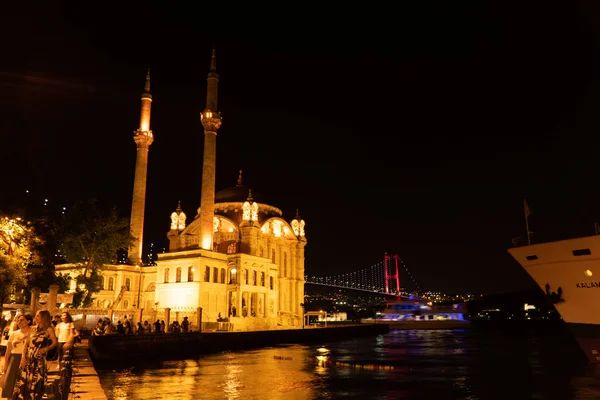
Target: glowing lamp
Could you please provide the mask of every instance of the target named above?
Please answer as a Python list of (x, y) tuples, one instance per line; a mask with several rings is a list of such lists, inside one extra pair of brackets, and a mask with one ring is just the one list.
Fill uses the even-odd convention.
[(202, 244), (202, 248), (206, 250), (211, 250), (211, 237), (209, 236), (204, 238), (203, 237)]

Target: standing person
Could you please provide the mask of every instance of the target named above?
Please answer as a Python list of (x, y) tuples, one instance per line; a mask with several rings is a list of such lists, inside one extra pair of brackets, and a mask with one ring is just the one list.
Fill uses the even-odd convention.
[(124, 320), (123, 324), (124, 328), (124, 333), (127, 335), (129, 335), (133, 333), (131, 324), (127, 317), (128, 316), (124, 316)]
[(27, 339), (20, 364), (19, 372), (11, 400), (41, 400), (44, 394), (44, 389), (47, 376), (46, 354), (58, 345), (54, 330), (51, 324), (51, 318), (50, 313), (46, 310), (40, 310), (35, 314), (34, 321), (36, 326), (32, 328), (28, 339)]
[(72, 339), (74, 332), (74, 326), (72, 318), (68, 312), (63, 312), (61, 315), (61, 322), (56, 325), (56, 335), (58, 343), (58, 348), (57, 355), (58, 365), (57, 369), (60, 369), (60, 363), (64, 354), (64, 345)]
[(15, 331), (19, 329), (17, 325), (18, 319), (22, 314), (22, 313), (19, 309), (11, 322), (9, 328), (7, 335), (8, 337)]
[(13, 391), (19, 370), (19, 366), (25, 345), (30, 333), (33, 320), (32, 316), (27, 314), (16, 317), (18, 330), (14, 331), (9, 338), (4, 359), (4, 367), (3, 371), (5, 380), (3, 385), (1, 397), (8, 398), (12, 396)]

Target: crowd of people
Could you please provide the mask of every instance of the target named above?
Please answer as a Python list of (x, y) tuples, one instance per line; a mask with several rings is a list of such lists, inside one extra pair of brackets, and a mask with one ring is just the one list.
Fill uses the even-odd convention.
[(171, 323), (167, 326), (164, 320), (157, 320), (151, 325), (148, 320), (132, 325), (127, 316), (124, 316), (122, 320), (118, 320), (116, 325), (113, 324), (109, 318), (100, 318), (92, 332), (92, 335), (96, 336), (116, 334), (131, 335), (131, 334), (140, 335), (163, 333), (186, 333), (191, 331), (191, 324), (189, 321), (187, 316), (183, 318), (181, 324), (176, 320)]
[[(7, 338), (5, 355), (0, 361), (0, 397), (16, 400), (39, 400), (43, 398), (47, 380), (48, 366), (48, 360), (58, 360), (57, 370), (61, 368), (61, 362), (65, 361), (72, 355), (68, 351), (73, 349), (76, 343), (81, 340), (81, 335), (74, 325), (71, 315), (67, 312), (52, 317), (48, 310), (40, 310), (34, 315), (17, 313), (1, 333)], [(150, 325), (148, 320), (132, 325), (131, 321), (125, 316), (114, 325), (109, 318), (100, 318), (91, 335), (132, 334), (141, 335), (167, 333), (186, 333), (191, 331), (191, 324), (185, 316), (182, 322), (174, 321), (167, 327), (164, 320), (158, 320)]]
[(52, 318), (50, 313), (46, 310), (39, 310), (34, 317), (28, 314), (16, 314), (6, 331), (8, 338), (6, 350), (0, 369), (0, 386), (2, 393), (1, 397), (17, 400), (41, 400), (44, 395), (48, 370), (47, 361), (54, 358), (58, 360), (58, 368), (60, 368), (60, 362), (65, 360), (65, 355), (67, 351), (73, 348), (80, 334), (75, 327), (69, 313), (65, 312)]

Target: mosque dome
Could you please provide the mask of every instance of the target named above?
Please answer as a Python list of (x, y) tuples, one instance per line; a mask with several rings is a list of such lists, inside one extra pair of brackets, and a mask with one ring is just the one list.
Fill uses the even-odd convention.
[(247, 187), (242, 184), (242, 171), (240, 170), (236, 186), (229, 187), (221, 190), (215, 193), (215, 203), (221, 203), (236, 202), (243, 203), (247, 201), (251, 195), (252, 200), (258, 203), (262, 203), (266, 204), (265, 200), (263, 196), (250, 190), (252, 189)]
[(226, 188), (219, 191), (215, 193), (215, 203), (236, 202), (244, 203), (243, 202), (247, 201), (251, 190), (251, 195), (254, 201), (260, 203), (265, 203), (263, 196), (253, 191), (249, 188), (240, 184), (235, 186)]

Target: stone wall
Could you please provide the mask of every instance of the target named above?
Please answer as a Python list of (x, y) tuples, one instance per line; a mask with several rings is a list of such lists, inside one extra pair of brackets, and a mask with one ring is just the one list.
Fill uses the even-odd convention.
[(340, 327), (266, 331), (242, 332), (217, 332), (205, 333), (193, 332), (185, 334), (180, 333), (141, 335), (124, 335), (92, 336), (89, 343), (91, 353), (95, 360), (101, 361), (138, 358), (157, 358), (164, 359), (189, 357), (200, 354), (232, 350), (240, 350), (281, 344), (321, 342), (328, 342), (352, 338), (386, 333), (389, 329), (387, 325), (378, 325), (365, 324)]

